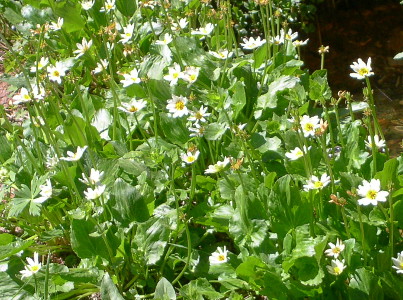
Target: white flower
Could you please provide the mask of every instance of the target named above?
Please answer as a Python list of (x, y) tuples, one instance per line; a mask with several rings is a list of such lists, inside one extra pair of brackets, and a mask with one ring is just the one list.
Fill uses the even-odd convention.
[(121, 34), (121, 40), (119, 42), (123, 44), (125, 44), (129, 42), (133, 35), (134, 27), (136, 25), (132, 24), (129, 24), (125, 27), (123, 27), (123, 34)]
[(43, 99), (45, 95), (45, 90), (41, 85), (38, 89), (38, 86), (36, 84), (32, 84), (31, 86), (32, 88), (32, 92), (34, 99), (39, 100)]
[(168, 103), (166, 107), (172, 115), (173, 118), (181, 117), (189, 114), (189, 111), (186, 105), (188, 101), (187, 97), (173, 95), (171, 100), (169, 98)]
[(102, 177), (104, 173), (103, 171), (101, 172), (92, 168), (91, 167), (90, 175), (88, 178), (83, 172), (82, 175), (82, 179), (80, 178), (78, 179), (82, 182), (87, 185), (93, 185), (91, 186), (99, 185)]
[(225, 263), (228, 261), (228, 251), (226, 250), (226, 246), (224, 246), (223, 250), (221, 247), (217, 247), (217, 250), (214, 252), (212, 254), (209, 258), (210, 265), (215, 265)]
[(122, 102), (120, 107), (118, 107), (118, 109), (131, 114), (135, 113), (139, 111), (146, 106), (147, 102), (141, 99), (137, 100), (134, 99), (128, 103), (126, 103)]
[(209, 164), (208, 169), (205, 170), (205, 174), (208, 174), (217, 173), (221, 171), (230, 163), (230, 159), (227, 157), (225, 157), (223, 161), (219, 161), (215, 164), (214, 165), (210, 165)]
[(297, 40), (293, 41), (293, 45), (296, 47), (300, 47), (306, 45), (307, 45), (307, 44), (309, 40), (309, 39), (304, 40), (306, 41)]
[(264, 38), (262, 41), (260, 37), (258, 37), (255, 39), (252, 37), (250, 37), (249, 40), (247, 38), (243, 38), (243, 42), (245, 43), (240, 43), (243, 48), (245, 49), (252, 50), (261, 46), (266, 43), (266, 40)]
[(206, 122), (205, 116), (206, 117), (210, 116), (210, 113), (207, 113), (207, 106), (206, 108), (202, 105), (199, 110), (195, 112), (189, 117), (188, 118), (189, 121), (195, 121), (196, 123), (201, 122)]
[(298, 37), (298, 32), (294, 32), (293, 34), (292, 29), (289, 29), (287, 33), (285, 33), (284, 29), (281, 29), (280, 31), (280, 35), (284, 37), (284, 40), (287, 40), (292, 41)]
[(331, 261), (331, 265), (329, 266), (327, 266), (327, 270), (328, 270), (330, 274), (335, 275), (337, 276), (341, 274), (345, 268), (344, 262), (344, 258), (342, 261), (340, 261), (337, 259)]
[(325, 173), (321, 176), (320, 180), (317, 176), (312, 175), (310, 179), (308, 180), (307, 184), (303, 186), (305, 191), (306, 191), (314, 189), (321, 189), (328, 185), (330, 182), (330, 177)]
[(115, 0), (106, 0), (103, 7), (100, 10), (100, 12), (110, 12), (110, 11), (115, 9)]
[(74, 153), (70, 151), (67, 151), (67, 153), (68, 157), (64, 157), (60, 158), (61, 160), (70, 161), (78, 161), (82, 156), (84, 152), (87, 148), (88, 146), (81, 147), (79, 146), (77, 147), (77, 151), (78, 152)]
[(158, 45), (167, 45), (172, 42), (173, 38), (172, 40), (172, 35), (168, 33), (165, 33), (163, 39), (164, 40), (157, 40), (155, 43)]
[(56, 61), (55, 66), (49, 66), (47, 69), (49, 80), (56, 82), (60, 84), (61, 84), (61, 78), (66, 75), (66, 73), (68, 69), (63, 62), (57, 62)]
[(46, 179), (46, 184), (38, 186), (41, 189), (40, 194), (41, 196), (35, 199), (33, 199), (33, 202), (38, 203), (42, 203), (51, 197), (53, 192), (52, 185), (50, 179)]
[(108, 60), (104, 59), (101, 59), (99, 63), (98, 61), (96, 68), (93, 70), (93, 74), (97, 74), (107, 69), (109, 63)]
[(171, 26), (171, 30), (176, 31), (178, 31), (182, 29), (186, 28), (186, 27), (188, 24), (188, 22), (186, 18), (181, 18), (178, 23), (173, 22)]
[(168, 74), (163, 77), (165, 80), (170, 81), (170, 85), (172, 86), (177, 84), (179, 78), (182, 78), (184, 74), (183, 73), (180, 68), (179, 64), (176, 63), (175, 62), (173, 67), (168, 67)]
[(298, 147), (297, 147), (289, 152), (287, 152), (286, 151), (285, 156), (291, 160), (296, 160), (300, 158), (301, 157), (303, 157), (305, 151), (305, 153), (307, 153), (307, 149), (308, 151), (310, 147), (308, 147), (308, 149), (304, 146), (304, 152)]
[(124, 78), (125, 79), (120, 81), (123, 85), (123, 87), (127, 87), (135, 83), (140, 83), (141, 81), (140, 77), (138, 76), (138, 72), (136, 68), (132, 69), (129, 74), (123, 74)]
[(200, 68), (198, 67), (188, 66), (187, 68), (186, 66), (184, 73), (183, 72), (182, 78), (190, 84), (194, 83), (197, 79), (199, 74)]
[(397, 258), (392, 258), (392, 259), (394, 266), (391, 267), (397, 270), (395, 271), (399, 274), (403, 274), (403, 251), (402, 251), (398, 254)]
[(94, 188), (95, 189), (89, 188), (88, 187), (86, 191), (84, 191), (84, 194), (87, 200), (93, 200), (98, 198), (104, 193), (106, 186), (107, 185), (99, 185)]
[(301, 128), (305, 137), (314, 136), (317, 128), (320, 128), (320, 123), (319, 125), (320, 119), (316, 116), (310, 117), (307, 115), (303, 115), (300, 121)]
[(228, 50), (219, 50), (218, 52), (210, 51), (209, 50), (209, 54), (210, 54), (215, 57), (219, 59), (225, 59), (229, 58), (233, 56), (233, 52), (229, 52)]
[(280, 45), (284, 43), (284, 38), (285, 37), (278, 35), (274, 37), (271, 37), (269, 42), (272, 44), (276, 45)]
[(181, 155), (182, 160), (186, 163), (189, 164), (190, 164), (194, 163), (197, 159), (200, 153), (201, 152), (197, 151), (193, 154), (193, 153), (188, 151), (188, 152)]
[(35, 61), (35, 65), (30, 68), (30, 71), (33, 73), (37, 72), (37, 71), (42, 69), (49, 63), (49, 59), (45, 57), (41, 57), (41, 58), (37, 64), (36, 63)]
[(25, 277), (29, 277), (33, 275), (39, 271), (41, 269), (42, 265), (39, 261), (39, 254), (36, 252), (34, 252), (34, 260), (30, 259), (32, 258), (27, 258), (28, 265), (25, 266), (25, 270), (20, 271), (20, 272), (22, 275), (21, 279)]
[(54, 31), (57, 31), (61, 29), (63, 25), (64, 21), (64, 19), (59, 17), (57, 21), (58, 22), (52, 22), (49, 26), (50, 29)]
[(187, 129), (191, 132), (190, 137), (200, 137), (204, 136), (205, 130), (205, 128), (198, 123), (194, 123), (194, 127), (191, 127)]
[(350, 73), (350, 76), (354, 78), (361, 79), (365, 79), (365, 77), (368, 77), (374, 75), (374, 72), (372, 72), (371, 63), (371, 58), (368, 58), (367, 64), (361, 59), (359, 57), (358, 62), (353, 62), (353, 64), (349, 66), (353, 69), (353, 71), (356, 73)]
[(85, 37), (83, 37), (81, 45), (80, 43), (76, 43), (76, 45), (78, 49), (73, 52), (77, 54), (76, 57), (76, 58), (80, 57), (86, 53), (92, 45), (92, 40), (87, 41)]
[(83, 0), (81, 3), (81, 5), (84, 10), (88, 10), (92, 8), (95, 2), (95, 0)]
[(193, 35), (201, 35), (205, 36), (210, 35), (210, 34), (213, 30), (214, 29), (214, 25), (211, 23), (207, 23), (205, 27), (201, 27), (197, 30), (192, 30), (191, 33)]
[(30, 95), (27, 89), (23, 87), (20, 91), (19, 94), (14, 95), (12, 99), (14, 100), (13, 102), (14, 104), (18, 104), (28, 102), (32, 100)]
[[(385, 148), (386, 145), (385, 140), (381, 139), (380, 139), (378, 135), (374, 135), (374, 139), (375, 147), (379, 149)], [(372, 143), (371, 136), (368, 136), (366, 141), (365, 142), (365, 146), (366, 144), (367, 148), (372, 149)]]
[(338, 258), (338, 257), (343, 250), (344, 250), (345, 246), (342, 241), (339, 240), (339, 238), (337, 238), (336, 243), (336, 245), (330, 242), (328, 244), (330, 248), (325, 251), (325, 254), (328, 256), (333, 256), (334, 258)]
[(358, 186), (357, 194), (364, 198), (362, 198), (358, 200), (358, 204), (363, 205), (367, 205), (371, 204), (373, 205), (377, 205), (377, 202), (384, 202), (388, 199), (385, 198), (389, 195), (389, 192), (380, 190), (380, 180), (376, 179), (371, 179), (370, 183), (369, 181), (363, 180), (362, 185)]

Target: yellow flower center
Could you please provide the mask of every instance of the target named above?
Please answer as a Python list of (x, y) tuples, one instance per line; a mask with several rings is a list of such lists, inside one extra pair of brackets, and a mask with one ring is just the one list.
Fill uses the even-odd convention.
[(39, 271), (39, 266), (35, 265), (33, 266), (31, 266), (30, 269), (32, 272), (36, 272)]
[(294, 154), (298, 157), (299, 157), (303, 156), (303, 152), (301, 150), (299, 151)]
[(370, 71), (366, 68), (362, 68), (358, 70), (358, 74), (362, 76), (364, 76), (368, 74), (369, 72)]
[(341, 251), (339, 247), (336, 247), (332, 249), (332, 252), (336, 254), (336, 253), (340, 253)]
[(187, 157), (187, 162), (190, 163), (194, 162), (195, 161), (195, 157), (194, 156), (191, 156)]
[(403, 262), (400, 263), (400, 268), (403, 269)]
[(23, 95), (23, 98), (26, 100), (30, 100), (31, 99), (29, 95), (28, 94), (24, 94), (26, 95)]
[(133, 106), (132, 105), (129, 109), (129, 112), (137, 112), (138, 111), (137, 107)]
[(369, 190), (366, 195), (366, 197), (370, 199), (375, 200), (377, 196), (377, 192), (373, 190)]
[(60, 75), (59, 71), (55, 70), (53, 73), (53, 76), (60, 77)]
[(139, 79), (136, 77), (131, 77), (132, 81), (137, 81)]
[(185, 108), (185, 104), (181, 101), (179, 101), (175, 103), (175, 108), (178, 110), (183, 110)]
[(339, 275), (341, 273), (341, 269), (338, 267), (334, 267), (333, 270), (336, 275)]
[(175, 79), (179, 77), (179, 73), (176, 72), (172, 74), (172, 77)]
[(304, 126), (305, 131), (313, 131), (314, 127), (313, 124), (309, 123), (305, 124), (305, 128)]
[(189, 77), (191, 81), (195, 81), (197, 77), (195, 77), (197, 76), (193, 74), (189, 76)]
[(323, 187), (323, 183), (321, 181), (317, 181), (315, 182), (314, 183), (314, 187), (317, 189)]
[(195, 117), (197, 120), (201, 120), (203, 117), (203, 116), (200, 112), (196, 112)]
[(221, 254), (218, 256), (218, 260), (221, 261), (225, 261), (225, 255)]

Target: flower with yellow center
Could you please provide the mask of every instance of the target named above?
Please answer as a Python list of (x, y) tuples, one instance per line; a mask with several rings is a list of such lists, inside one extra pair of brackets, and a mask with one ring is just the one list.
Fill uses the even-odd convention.
[(334, 258), (338, 258), (338, 257), (343, 250), (344, 250), (345, 246), (339, 239), (338, 237), (336, 243), (337, 244), (330, 243), (332, 242), (328, 243), (328, 244), (330, 248), (325, 251), (325, 254), (328, 256), (333, 256)]
[(189, 111), (186, 105), (188, 101), (187, 97), (173, 95), (172, 97), (173, 98), (168, 100), (168, 103), (166, 107), (173, 118), (181, 117), (189, 114)]
[(307, 115), (305, 115), (301, 117), (300, 123), (303, 133), (305, 137), (314, 136), (316, 131), (316, 129), (320, 128), (320, 119), (316, 116), (310, 117)]
[(212, 254), (209, 258), (210, 265), (215, 265), (225, 263), (228, 261), (228, 251), (226, 250), (226, 246), (224, 246), (223, 250), (221, 247), (217, 247), (217, 250), (214, 252)]
[(117, 108), (127, 113), (132, 114), (137, 112), (144, 108), (146, 106), (146, 102), (143, 100), (142, 99), (138, 100), (133, 99), (131, 102), (127, 103), (122, 102), (120, 107)]
[(329, 266), (327, 266), (327, 270), (328, 270), (330, 274), (335, 275), (337, 276), (341, 274), (346, 267), (344, 264), (344, 260), (340, 261), (337, 259), (331, 261), (331, 265)]
[(197, 151), (194, 153), (193, 153), (189, 151), (188, 152), (181, 155), (182, 160), (187, 164), (193, 164), (197, 159), (200, 153), (201, 152)]
[(306, 154), (308, 149), (309, 150), (310, 146), (307, 150), (305, 146), (304, 147), (304, 152), (298, 147), (297, 147), (289, 152), (286, 152), (285, 155), (288, 159), (292, 160), (296, 160), (300, 158), (301, 157), (303, 157), (305, 151)]
[(306, 185), (303, 186), (305, 191), (313, 190), (322, 189), (330, 183), (330, 178), (326, 173), (322, 174), (322, 175), (320, 179), (316, 176), (313, 175), (308, 181)]
[(123, 87), (127, 87), (131, 85), (136, 83), (136, 84), (141, 82), (141, 80), (139, 76), (138, 71), (135, 67), (133, 70), (131, 70), (129, 74), (123, 74), (124, 78), (124, 79), (120, 81), (123, 85)]
[(20, 272), (22, 275), (21, 279), (25, 277), (29, 277), (33, 275), (38, 272), (41, 268), (42, 266), (40, 262), (39, 261), (39, 256), (37, 252), (35, 252), (34, 255), (34, 259), (30, 258), (27, 258), (28, 265), (25, 266), (25, 270), (20, 271)]
[(403, 251), (402, 251), (398, 254), (397, 258), (392, 258), (392, 263), (393, 261), (394, 266), (391, 267), (397, 270), (395, 271), (399, 274), (403, 274)]
[(354, 78), (361, 79), (365, 79), (365, 77), (368, 77), (374, 75), (374, 72), (372, 72), (371, 63), (371, 58), (368, 58), (368, 60), (366, 64), (362, 59), (359, 58), (357, 62), (353, 62), (352, 66), (351, 64), (350, 66), (355, 73), (350, 73), (350, 76)]
[(206, 122), (206, 117), (210, 116), (210, 113), (207, 113), (207, 107), (205, 107), (202, 105), (199, 110), (193, 113), (188, 119), (190, 121), (194, 121), (195, 123), (202, 122)]
[(369, 182), (363, 179), (362, 185), (358, 186), (357, 194), (363, 198), (359, 199), (358, 202), (359, 205), (367, 205), (371, 204), (376, 206), (378, 202), (386, 202), (389, 192), (385, 191), (381, 191), (380, 182), (381, 181), (377, 179), (373, 179)]

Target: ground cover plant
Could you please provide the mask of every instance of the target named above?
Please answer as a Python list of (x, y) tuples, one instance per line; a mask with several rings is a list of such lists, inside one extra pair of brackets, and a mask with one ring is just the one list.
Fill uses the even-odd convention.
[[(309, 74), (300, 58), (300, 50), (308, 41), (298, 40), (298, 33), (292, 29), (299, 1), (250, 1), (247, 6), (253, 18), (244, 18), (244, 7), (232, 6), (231, 1), (206, 1), (42, 0), (0, 1), (0, 9), (14, 32), (0, 38), (9, 46), (5, 66), (10, 74), (3, 79), (13, 85), (12, 118), (9, 109), (2, 107), (0, 144), (2, 212), (0, 242), (0, 295), (5, 299), (231, 299), (403, 299), (403, 248), (402, 237), (403, 217), (403, 157), (390, 158), (377, 117), (371, 86), (371, 58), (359, 58), (351, 64), (351, 80), (362, 80), (364, 101), (356, 102), (347, 91), (341, 91), (334, 97), (327, 81), (324, 63), (329, 47), (322, 46), (319, 50), (322, 60), (320, 69)], [(259, 28), (254, 36), (247, 28)]]

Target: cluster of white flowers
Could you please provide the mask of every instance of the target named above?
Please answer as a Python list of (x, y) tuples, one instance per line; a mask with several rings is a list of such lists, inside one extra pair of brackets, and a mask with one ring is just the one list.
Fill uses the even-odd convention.
[(82, 178), (79, 179), (80, 181), (89, 186), (85, 192), (84, 190), (84, 194), (87, 200), (93, 200), (99, 198), (104, 192), (106, 188), (106, 185), (101, 184), (101, 179), (104, 174), (104, 172), (100, 172), (100, 171), (93, 168), (91, 168), (89, 177), (85, 175), (87, 174), (82, 173)]
[(336, 244), (330, 243), (332, 242), (328, 243), (328, 244), (330, 248), (324, 251), (327, 256), (331, 256), (335, 258), (331, 261), (331, 265), (328, 265), (327, 268), (328, 272), (333, 275), (337, 276), (341, 274), (344, 270), (346, 268), (344, 259), (340, 260), (338, 258), (342, 252), (345, 248), (345, 246), (342, 241), (338, 238), (337, 239)]

